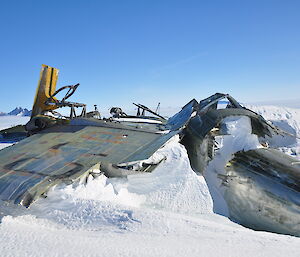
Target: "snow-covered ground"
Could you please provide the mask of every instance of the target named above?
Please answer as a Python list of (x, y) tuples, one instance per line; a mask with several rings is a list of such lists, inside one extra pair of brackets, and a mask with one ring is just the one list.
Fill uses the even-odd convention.
[(30, 117), (16, 116), (0, 116), (0, 130), (11, 127), (21, 124), (25, 124), (29, 121)]
[[(232, 222), (228, 218), (213, 213), (212, 202), (208, 189), (203, 177), (197, 175), (191, 170), (185, 148), (178, 143), (178, 138), (174, 138), (160, 151), (168, 157), (153, 173), (129, 176), (128, 179), (108, 179), (102, 175), (95, 179), (89, 178), (87, 185), (79, 184), (66, 186), (62, 185), (51, 190), (46, 199), (40, 199), (28, 209), (22, 207), (8, 206), (2, 202), (0, 212), (1, 217), (0, 232), (0, 256), (140, 256), (264, 256), (300, 256), (300, 238), (250, 230)], [(251, 106), (253, 110), (258, 112), (268, 119), (274, 121), (300, 136), (300, 109), (292, 109), (273, 107), (259, 107)], [(299, 155), (299, 141), (288, 138), (277, 140), (281, 146), (288, 154)], [(0, 126), (10, 127), (8, 123), (3, 125), (0, 117)]]
[[(7, 115), (9, 116), (0, 116), (0, 130), (12, 127), (20, 124), (24, 125), (25, 124), (29, 121), (30, 117), (16, 116), (11, 116)], [(0, 149), (4, 148), (13, 144), (8, 143), (0, 143)]]

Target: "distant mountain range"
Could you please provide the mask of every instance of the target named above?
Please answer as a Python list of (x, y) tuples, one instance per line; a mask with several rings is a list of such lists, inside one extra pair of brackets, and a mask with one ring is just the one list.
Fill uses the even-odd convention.
[(9, 115), (18, 116), (31, 116), (31, 110), (30, 112), (27, 108), (17, 107), (15, 109), (8, 113), (2, 112), (0, 112), (0, 116), (5, 116)]

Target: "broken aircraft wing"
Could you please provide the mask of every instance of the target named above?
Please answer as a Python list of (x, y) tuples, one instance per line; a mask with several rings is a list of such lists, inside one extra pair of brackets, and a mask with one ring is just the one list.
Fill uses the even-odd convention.
[(122, 164), (122, 171), (125, 163), (125, 165), (148, 159), (153, 153), (165, 144), (168, 140), (179, 132), (184, 124), (189, 120), (190, 116), (185, 114), (191, 110), (189, 105), (176, 115), (178, 116), (172, 119), (172, 123), (165, 127), (160, 124), (150, 127), (132, 126), (128, 126), (110, 121), (91, 119), (79, 118), (71, 120), (68, 125), (58, 125), (48, 128), (21, 141), (17, 144), (0, 151), (0, 199), (17, 203), (27, 206), (35, 199), (44, 193), (52, 186), (62, 182), (71, 182), (86, 176), (95, 168), (99, 168), (101, 164), (111, 164), (118, 168), (118, 164)]

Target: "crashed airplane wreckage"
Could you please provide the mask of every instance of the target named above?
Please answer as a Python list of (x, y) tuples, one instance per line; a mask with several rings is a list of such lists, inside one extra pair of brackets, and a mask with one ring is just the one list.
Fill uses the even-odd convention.
[[(267, 147), (268, 140), (272, 135), (280, 133), (278, 129), (267, 122), (259, 115), (243, 107), (229, 95), (218, 93), (201, 101), (192, 100), (184, 106), (182, 110), (167, 120), (144, 105), (136, 104), (138, 111), (136, 116), (129, 116), (117, 107), (111, 109), (112, 118), (101, 120), (99, 111), (86, 112), (86, 105), (67, 101), (77, 88), (79, 84), (64, 87), (56, 91), (58, 69), (43, 65), (30, 121), (24, 127), (20, 126), (1, 131), (2, 138), (10, 140), (20, 140), (19, 143), (0, 151), (0, 200), (22, 205), (27, 207), (35, 200), (41, 196), (45, 197), (49, 188), (60, 183), (72, 183), (80, 180), (84, 181), (88, 175), (99, 176), (94, 170), (99, 170), (109, 177), (121, 177), (142, 172), (152, 172), (163, 160), (149, 163), (149, 158), (173, 137), (179, 135), (180, 141), (186, 148), (192, 168), (195, 172), (204, 175), (213, 199), (216, 212), (226, 215), (232, 220), (253, 229), (300, 236), (300, 168), (298, 160), (276, 150)], [(240, 118), (246, 119), (250, 128), (249, 134), (256, 137), (259, 147), (252, 149), (241, 148), (227, 156), (219, 166), (212, 166), (221, 155), (220, 138), (225, 141), (232, 131), (226, 122), (230, 119), (236, 121)], [(53, 111), (61, 107), (70, 107), (71, 111), (68, 118)], [(64, 90), (68, 90), (62, 100), (57, 100), (56, 95)], [(227, 98), (225, 109), (218, 109), (218, 104)], [(225, 206), (226, 213), (217, 210), (220, 204)], [(78, 108), (82, 109), (81, 115), (75, 114)], [(152, 116), (145, 116), (148, 112)]]

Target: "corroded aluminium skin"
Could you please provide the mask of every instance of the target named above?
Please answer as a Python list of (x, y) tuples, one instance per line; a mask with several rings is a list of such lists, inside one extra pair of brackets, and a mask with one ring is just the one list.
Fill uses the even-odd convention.
[[(47, 192), (49, 188), (59, 183), (71, 183), (77, 180), (85, 177), (96, 167), (109, 167), (109, 163), (117, 166), (137, 162), (148, 159), (151, 155), (161, 147), (171, 138), (180, 132), (189, 119), (193, 110), (193, 105), (189, 104), (166, 124), (134, 124), (134, 126), (126, 125), (110, 121), (99, 120), (91, 118), (79, 118), (71, 120), (68, 124), (64, 124), (56, 125), (41, 131), (21, 141), (15, 145), (4, 149), (0, 151), (0, 200), (9, 201), (27, 206), (38, 197)], [(131, 174), (129, 170), (127, 174)]]
[(203, 105), (199, 109), (199, 104), (197, 115), (190, 120), (185, 130), (185, 135), (182, 141), (187, 150), (191, 165), (194, 171), (198, 173), (203, 174), (210, 190), (215, 204), (220, 201), (217, 198), (221, 195), (228, 209), (228, 215), (230, 219), (252, 229), (261, 230), (297, 236), (300, 236), (300, 164), (299, 160), (274, 149), (263, 148), (242, 152), (236, 153), (223, 169), (211, 171), (215, 174), (207, 173), (206, 168), (210, 162), (214, 159), (214, 128), (220, 133), (223, 119), (230, 116), (246, 116), (251, 119), (252, 133), (262, 136), (267, 135), (272, 137), (272, 133), (278, 133), (277, 129), (270, 126), (258, 115), (247, 109), (241, 107), (218, 110), (215, 108), (209, 108), (205, 109), (208, 105)]
[(0, 196), (2, 200), (10, 200), (26, 206), (34, 199), (36, 194), (41, 195), (40, 190), (45, 191), (54, 184), (67, 180), (72, 180), (81, 176), (89, 170), (93, 166), (103, 161), (116, 163), (136, 160), (135, 155), (139, 155), (141, 149), (151, 142), (155, 145), (155, 141), (161, 139), (159, 134), (152, 133), (131, 131), (125, 128), (121, 129), (100, 127), (84, 126), (74, 126), (68, 125), (61, 127), (53, 127), (22, 141), (18, 144), (1, 151), (0, 160), (1, 165), (0, 192)]
[(228, 205), (231, 219), (238, 222), (244, 226), (258, 230), (262, 230), (291, 235), (300, 236), (300, 174), (299, 163), (293, 158), (273, 149), (266, 149), (262, 148), (245, 152), (238, 152), (234, 157), (227, 165), (225, 169), (226, 173), (220, 179), (224, 192), (224, 198)]
[[(105, 161), (115, 164), (139, 160), (139, 156), (143, 156), (146, 159), (166, 141), (174, 134), (172, 132), (167, 135), (162, 135), (152, 132), (131, 130), (125, 127), (77, 126), (68, 125), (64, 126), (57, 126), (47, 129), (41, 133), (32, 136), (11, 147), (2, 150), (0, 156), (0, 196), (2, 200), (11, 201), (28, 206), (32, 200), (42, 193), (46, 192), (49, 187), (64, 181), (72, 181), (79, 178), (84, 175), (95, 165)], [(152, 150), (146, 146), (151, 145)]]

